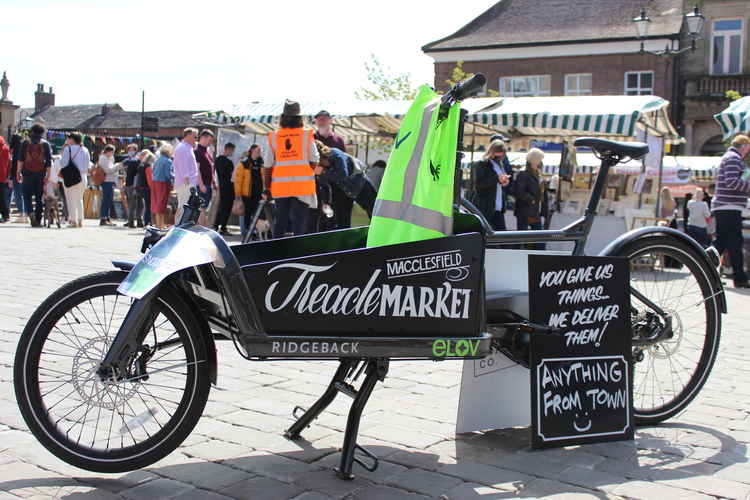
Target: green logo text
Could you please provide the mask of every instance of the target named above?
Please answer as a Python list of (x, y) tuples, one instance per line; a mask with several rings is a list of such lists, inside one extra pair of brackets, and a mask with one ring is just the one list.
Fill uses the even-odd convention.
[(433, 356), (438, 357), (458, 357), (475, 356), (478, 350), (480, 340), (462, 340), (438, 339), (433, 341), (432, 350)]

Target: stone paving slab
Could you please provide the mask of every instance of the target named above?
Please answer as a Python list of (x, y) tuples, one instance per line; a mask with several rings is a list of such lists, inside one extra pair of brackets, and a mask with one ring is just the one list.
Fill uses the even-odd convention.
[(508, 429), (458, 436), (454, 434), (461, 363), (394, 362), (386, 382), (377, 387), (363, 418), (360, 443), (380, 456), (381, 468), (373, 473), (356, 468), (357, 478), (350, 482), (339, 480), (330, 469), (338, 465), (349, 400), (341, 397), (303, 434), (304, 440), (292, 442), (281, 437), (295, 405), (307, 406), (322, 392), (335, 368), (334, 363), (314, 362), (247, 363), (228, 345), (219, 345), (219, 388), (213, 388), (203, 419), (179, 450), (144, 470), (108, 475), (88, 472), (65, 464), (50, 454), (30, 435), (18, 411), (12, 387), (12, 367), (17, 337), (36, 306), (61, 284), (87, 273), (110, 269), (110, 259), (127, 260), (138, 259), (141, 231), (121, 228), (101, 228), (88, 221), (83, 229), (32, 229), (15, 224), (0, 225), (0, 241), (6, 252), (0, 291), (0, 500), (21, 498), (114, 499), (280, 499), (317, 500), (326, 498), (387, 499), (623, 498), (666, 499), (750, 498), (750, 352), (746, 333), (750, 318), (750, 292), (727, 290), (730, 314), (725, 316), (721, 349), (712, 376), (699, 397), (685, 412), (661, 426), (637, 429), (635, 441), (531, 451), (527, 429)]

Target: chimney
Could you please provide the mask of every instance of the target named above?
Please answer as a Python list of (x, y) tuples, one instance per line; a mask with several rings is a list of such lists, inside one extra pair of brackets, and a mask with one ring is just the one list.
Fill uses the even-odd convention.
[(101, 115), (105, 115), (109, 113), (110, 109), (107, 103), (104, 103), (101, 109)]
[(44, 85), (40, 83), (37, 85), (37, 89), (35, 93), (35, 114), (50, 106), (55, 106), (55, 96), (53, 92), (51, 86), (48, 92), (44, 92)]

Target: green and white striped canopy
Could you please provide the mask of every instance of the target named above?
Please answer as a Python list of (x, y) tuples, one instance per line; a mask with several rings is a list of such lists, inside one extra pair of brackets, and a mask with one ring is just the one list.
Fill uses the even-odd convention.
[[(564, 137), (587, 135), (604, 136), (620, 139), (631, 139), (637, 136), (638, 131), (647, 129), (649, 134), (665, 138), (670, 142), (681, 142), (680, 138), (669, 120), (667, 112), (669, 101), (655, 96), (564, 96), (560, 97), (485, 97), (466, 99), (461, 105), (469, 114), (469, 122), (481, 125), (485, 135), (499, 130), (512, 136), (517, 135), (553, 140)], [(371, 133), (384, 132), (395, 134), (398, 129), (398, 121), (409, 108), (411, 101), (319, 101), (300, 103), (302, 114), (310, 118), (319, 111), (325, 109), (333, 115), (337, 125), (345, 127), (352, 124), (361, 131), (372, 128)], [(255, 102), (245, 106), (236, 106), (233, 113), (219, 112), (201, 113), (195, 116), (219, 124), (244, 124), (252, 128), (275, 128), (283, 107), (283, 102), (265, 103)], [(371, 118), (385, 118), (375, 124)]]
[(737, 134), (750, 132), (750, 96), (738, 99), (732, 102), (728, 108), (714, 116), (715, 120), (719, 123), (725, 140), (732, 137)]
[(627, 138), (635, 137), (638, 130), (648, 129), (650, 134), (678, 141), (679, 136), (669, 120), (667, 112), (669, 101), (655, 96), (563, 96), (561, 97), (528, 97), (502, 98), (494, 105), (470, 116), (469, 121), (486, 126), (502, 130), (515, 131), (521, 135), (542, 137), (592, 135)]

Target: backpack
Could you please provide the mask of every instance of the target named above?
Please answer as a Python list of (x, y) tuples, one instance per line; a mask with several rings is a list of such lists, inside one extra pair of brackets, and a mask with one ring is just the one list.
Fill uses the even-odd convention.
[(41, 141), (38, 143), (34, 143), (30, 141), (27, 141), (25, 151), (24, 160), (23, 158), (24, 163), (23, 168), (31, 172), (43, 172), (45, 169), (46, 159), (44, 143)]

